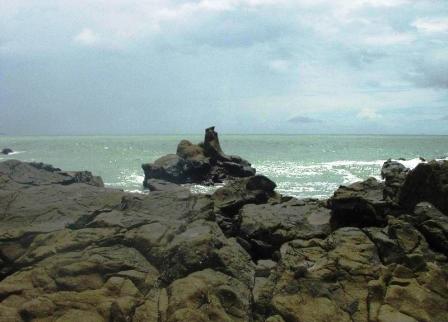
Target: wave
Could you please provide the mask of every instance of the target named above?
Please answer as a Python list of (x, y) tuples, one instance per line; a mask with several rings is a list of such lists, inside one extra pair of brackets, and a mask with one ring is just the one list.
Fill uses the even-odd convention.
[(10, 153), (9, 152), (8, 156), (16, 155), (19, 154), (26, 153), (26, 151), (14, 151)]

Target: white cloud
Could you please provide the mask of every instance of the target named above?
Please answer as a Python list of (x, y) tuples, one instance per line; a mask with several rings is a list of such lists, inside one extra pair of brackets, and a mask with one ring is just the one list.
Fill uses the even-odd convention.
[(418, 29), (421, 32), (431, 33), (448, 32), (448, 17), (444, 17), (446, 18), (419, 18), (414, 21), (412, 25)]
[(416, 37), (411, 34), (407, 33), (388, 33), (390, 34), (385, 34), (375, 35), (369, 36), (364, 39), (364, 43), (370, 46), (383, 46), (398, 45), (409, 44), (413, 42), (414, 42), (415, 38)]
[(367, 107), (365, 107), (361, 109), (357, 115), (358, 118), (368, 120), (373, 120), (377, 119), (381, 117), (381, 115), (379, 115), (375, 109)]
[(99, 36), (90, 29), (89, 28), (85, 28), (73, 38), (74, 41), (79, 44), (85, 46), (93, 46), (97, 44), (99, 40)]
[(269, 68), (273, 71), (277, 72), (282, 73), (286, 72), (290, 70), (291, 64), (288, 60), (280, 59), (276, 60), (273, 60), (268, 63)]

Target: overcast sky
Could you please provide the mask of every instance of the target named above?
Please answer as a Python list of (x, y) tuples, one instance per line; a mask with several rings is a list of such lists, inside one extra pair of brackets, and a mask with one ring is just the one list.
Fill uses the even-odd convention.
[(206, 126), (216, 125), (221, 132), (234, 133), (329, 133), (448, 134), (448, 0), (404, 0), (149, 0), (0, 0), (0, 132), (11, 134), (125, 134), (158, 133), (201, 133)]

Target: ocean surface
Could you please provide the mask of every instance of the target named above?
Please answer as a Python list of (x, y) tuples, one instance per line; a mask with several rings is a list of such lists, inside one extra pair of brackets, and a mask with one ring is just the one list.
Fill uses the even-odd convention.
[[(413, 167), (420, 162), (420, 157), (427, 159), (446, 159), (448, 155), (448, 136), (392, 136), (364, 135), (360, 136), (350, 135), (220, 135), (221, 146), (226, 153), (239, 155), (250, 161), (260, 174), (266, 175), (277, 183), (277, 192), (298, 197), (313, 197), (322, 198), (329, 197), (339, 185), (346, 185), (372, 176), (380, 179), (380, 170), (384, 160), (391, 159), (405, 158), (404, 164), (409, 167)], [(203, 139), (203, 135), (149, 135), (147, 136), (62, 136), (22, 137), (0, 136), (0, 148), (10, 147), (17, 152), (8, 156), (0, 155), (0, 160), (15, 159), (26, 161), (37, 161), (51, 164), (64, 170), (88, 170), (102, 177), (107, 186), (123, 189), (129, 191), (142, 191), (143, 172), (141, 168), (142, 163), (151, 162), (167, 153), (175, 153), (178, 142), (184, 138), (196, 143)], [(210, 187), (192, 186), (193, 191), (211, 191)]]

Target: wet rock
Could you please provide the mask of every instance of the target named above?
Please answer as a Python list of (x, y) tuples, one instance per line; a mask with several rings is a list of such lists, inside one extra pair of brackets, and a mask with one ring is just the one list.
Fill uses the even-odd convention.
[[(329, 202), (309, 199), (300, 200), (275, 193), (275, 183), (263, 176), (253, 176), (232, 181), (213, 195), (193, 194), (186, 189), (165, 189), (144, 195), (102, 188), (89, 172), (66, 172), (48, 165), (10, 160), (0, 164), (0, 320), (11, 321), (267, 321), (373, 321), (446, 321), (448, 297), (448, 261), (446, 256), (447, 216), (427, 202), (418, 203), (413, 209), (402, 209), (390, 198), (381, 194), (386, 185), (372, 179), (339, 189)], [(178, 149), (180, 156), (201, 162), (205, 147), (183, 142)], [(237, 158), (221, 153), (217, 137), (211, 136), (209, 148), (222, 162), (234, 162)], [(431, 179), (421, 184), (433, 184)]]
[(168, 294), (169, 294), (167, 311), (168, 321), (202, 321), (206, 322), (211, 321), (250, 321), (251, 312), (250, 301), (250, 290), (243, 284), (234, 278), (212, 270), (208, 269), (202, 271), (196, 272), (186, 277), (173, 282), (168, 288)]
[(213, 193), (212, 198), (217, 209), (227, 213), (231, 213), (236, 211), (246, 204), (251, 203), (264, 203), (271, 197), (274, 195), (275, 183), (266, 177), (261, 175), (257, 175), (252, 177), (235, 180), (229, 182), (224, 186), (218, 189)]
[(1, 150), (1, 154), (7, 155), (14, 152), (12, 149), (8, 148), (5, 148)]
[(155, 179), (148, 179), (145, 185), (151, 191), (165, 191), (182, 190), (186, 190), (188, 189), (177, 184), (163, 180)]
[(170, 154), (157, 159), (154, 163), (144, 164), (142, 165), (145, 175), (144, 186), (148, 188), (148, 179), (160, 179), (179, 184), (186, 183), (190, 183), (211, 184), (225, 180), (234, 178), (251, 176), (255, 175), (255, 170), (249, 162), (237, 156), (228, 156), (222, 150), (219, 142), (218, 135), (214, 130), (214, 126), (205, 130), (205, 137), (204, 142), (197, 145), (193, 144), (187, 140), (182, 140), (179, 144), (177, 148), (176, 154)]
[(448, 319), (447, 307), (448, 293), (447, 289), (443, 286), (447, 279), (446, 269), (430, 262), (426, 270), (412, 275), (408, 273), (403, 274), (403, 269), (399, 266), (390, 266), (381, 276), (378, 280), (369, 281), (370, 319), (374, 321), (403, 321), (444, 321)]
[[(241, 210), (240, 215), (241, 221), (239, 230), (241, 237), (247, 240), (252, 244), (254, 256), (258, 257), (265, 258), (267, 252), (268, 258), (272, 256), (273, 251), (277, 249), (284, 243), (290, 240), (296, 239), (325, 238), (330, 232), (330, 210), (324, 207), (321, 202), (309, 200), (298, 200), (294, 198), (289, 201), (277, 204), (249, 204), (244, 206)], [(257, 254), (260, 250), (261, 245), (263, 245), (262, 254)]]
[(328, 205), (332, 210), (332, 226), (335, 228), (347, 226), (363, 227), (374, 226), (384, 226), (386, 223), (386, 214), (395, 206), (383, 198), (384, 183), (379, 182), (374, 178), (370, 178), (364, 181), (355, 183), (348, 186), (341, 186), (328, 201)]
[(400, 204), (411, 212), (417, 204), (422, 201), (426, 201), (432, 204), (445, 214), (448, 214), (448, 161), (433, 161), (426, 163), (421, 163), (407, 175), (406, 179), (400, 193), (399, 200)]
[(422, 234), (425, 236), (426, 240), (433, 249), (442, 253), (448, 257), (448, 217), (440, 212), (439, 210), (429, 203), (423, 202), (418, 204), (417, 204), (414, 210), (416, 221), (417, 219), (417, 226)]
[[(368, 293), (366, 289), (368, 281), (380, 277), (382, 266), (374, 245), (364, 233), (357, 228), (341, 228), (325, 239), (298, 240), (290, 241), (282, 246), (277, 279), (274, 289), (272, 300), (273, 308), (287, 321), (327, 321), (331, 320), (342, 321), (368, 321)], [(306, 268), (306, 274), (297, 275), (298, 271), (304, 272)]]
[(409, 169), (399, 162), (388, 160), (383, 165), (381, 171), (381, 177), (385, 180), (384, 195), (384, 199), (389, 200), (397, 201), (398, 194), (400, 189), (404, 183), (404, 182), (409, 171)]

